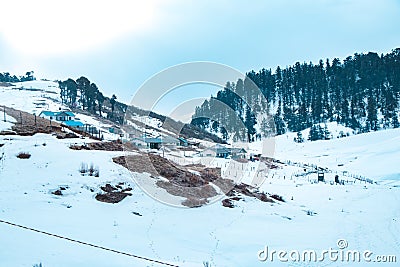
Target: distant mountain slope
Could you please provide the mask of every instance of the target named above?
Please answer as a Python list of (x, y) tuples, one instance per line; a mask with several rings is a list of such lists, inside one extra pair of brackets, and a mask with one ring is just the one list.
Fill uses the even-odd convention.
[[(195, 126), (178, 122), (170, 118), (151, 112), (142, 110), (136, 107), (132, 107), (115, 100), (114, 112), (114, 116), (106, 118), (106, 114), (111, 112), (111, 106), (110, 99), (105, 97), (101, 114), (93, 113), (82, 109), (78, 106), (71, 109), (77, 114), (77, 118), (83, 122), (92, 125), (105, 131), (107, 139), (115, 139), (120, 136), (108, 132), (110, 127), (121, 128), (120, 122), (123, 121), (127, 111), (132, 124), (136, 125), (145, 133), (156, 136), (160, 134), (169, 135), (180, 135), (189, 138), (206, 139), (215, 142), (225, 142), (213, 134), (211, 134)], [(30, 113), (38, 115), (44, 110), (57, 111), (61, 109), (68, 109), (69, 107), (64, 104), (60, 96), (61, 91), (58, 82), (48, 81), (35, 81), (20, 82), (0, 85), (0, 104)]]

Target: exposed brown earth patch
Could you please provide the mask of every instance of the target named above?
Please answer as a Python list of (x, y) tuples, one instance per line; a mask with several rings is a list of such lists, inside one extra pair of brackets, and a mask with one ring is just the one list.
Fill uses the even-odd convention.
[(207, 198), (213, 197), (217, 195), (216, 190), (208, 182), (218, 179), (217, 175), (218, 171), (212, 169), (206, 170), (199, 170), (200, 175), (189, 171), (186, 167), (178, 165), (158, 155), (152, 154), (144, 154), (142, 155), (130, 155), (113, 158), (114, 162), (121, 165), (134, 172), (144, 173), (148, 173), (153, 177), (161, 176), (167, 179), (169, 181), (157, 181), (156, 185), (166, 190), (170, 194), (187, 198), (182, 204), (190, 207), (194, 207), (207, 202)]
[(123, 183), (121, 183), (114, 186), (110, 184), (105, 184), (107, 185), (101, 187), (102, 191), (106, 192), (104, 193), (98, 193), (95, 198), (99, 201), (109, 203), (115, 204), (120, 202), (128, 196), (129, 196), (133, 195), (132, 194), (128, 192), (132, 190), (133, 189), (129, 187), (125, 188), (122, 187)]
[(169, 181), (161, 180), (156, 181), (156, 185), (166, 190), (169, 194), (184, 197), (187, 199), (181, 203), (188, 207), (198, 207), (208, 202), (208, 199), (218, 195), (216, 189), (209, 183), (212, 183), (219, 188), (228, 198), (222, 202), (225, 207), (234, 207), (234, 201), (239, 201), (244, 196), (255, 198), (263, 202), (272, 203), (276, 201), (284, 201), (279, 195), (270, 195), (264, 192), (260, 192), (254, 187), (244, 184), (234, 184), (233, 180), (221, 178), (221, 168), (208, 168), (203, 165), (195, 164), (181, 166), (167, 159), (155, 154), (137, 154), (117, 157), (113, 158), (114, 162), (123, 166), (133, 172), (144, 173), (149, 173), (152, 178), (162, 176)]
[(93, 150), (114, 151), (122, 151), (126, 150), (133, 151), (138, 149), (133, 146), (132, 144), (131, 146), (124, 144), (124, 146), (120, 140), (114, 140), (116, 141), (100, 142), (95, 142), (82, 145), (72, 145), (71, 144), (70, 149), (77, 150)]
[[(56, 132), (57, 133), (63, 133), (61, 125), (59, 123), (52, 121), (50, 122), (49, 120), (36, 116), (36, 121), (34, 115), (26, 112), (7, 107), (5, 107), (5, 110), (8, 115), (14, 118), (17, 122), (12, 126), (12, 130), (17, 134), (23, 136), (31, 136), (37, 133), (46, 133), (48, 134)], [(2, 135), (8, 134), (10, 132), (4, 131), (0, 133)]]

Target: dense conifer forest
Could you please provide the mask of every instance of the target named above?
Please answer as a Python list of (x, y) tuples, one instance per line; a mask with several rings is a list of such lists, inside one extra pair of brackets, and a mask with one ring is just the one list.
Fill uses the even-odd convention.
[[(385, 55), (372, 52), (365, 54), (355, 54), (343, 60), (336, 58), (332, 59), (320, 60), (318, 64), (297, 62), (292, 66), (288, 66), (284, 68), (278, 66), (274, 71), (270, 69), (262, 69), (257, 72), (252, 70), (246, 74), (246, 78), (227, 82), (225, 88), (219, 91), (216, 96), (203, 102), (201, 106), (197, 107), (191, 123), (211, 132), (220, 134), (224, 138), (231, 137), (235, 140), (253, 141), (260, 138), (276, 134), (281, 135), (288, 131), (297, 132), (310, 127), (315, 135), (311, 139), (317, 140), (325, 138), (323, 123), (334, 122), (344, 125), (353, 129), (355, 133), (362, 133), (382, 129), (399, 127), (400, 65), (400, 47)], [(256, 85), (260, 90), (249, 90)]]

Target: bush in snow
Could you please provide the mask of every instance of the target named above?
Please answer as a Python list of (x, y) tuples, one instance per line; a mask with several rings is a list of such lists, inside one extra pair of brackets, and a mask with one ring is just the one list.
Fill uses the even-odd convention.
[(99, 168), (96, 166), (95, 168), (92, 162), (90, 165), (89, 172), (89, 176), (99, 177)]
[(99, 170), (97, 166), (94, 170), (93, 175), (95, 177), (99, 177)]
[(93, 176), (94, 171), (95, 171), (93, 163), (91, 163), (88, 172), (89, 170), (89, 176)]
[(31, 156), (31, 154), (27, 152), (21, 152), (17, 154), (17, 158), (24, 159), (29, 159)]
[(311, 210), (307, 210), (306, 213), (307, 215), (312, 216), (316, 215), (316, 213), (315, 212)]
[(88, 164), (84, 163), (81, 163), (81, 168), (80, 166), (79, 173), (80, 171), (81, 175), (85, 175), (88, 174), (90, 176), (99, 177), (99, 168), (94, 166), (92, 162), (88, 168)]
[(88, 171), (88, 167), (86, 163), (81, 163), (81, 165), (79, 171), (82, 175), (86, 174)]

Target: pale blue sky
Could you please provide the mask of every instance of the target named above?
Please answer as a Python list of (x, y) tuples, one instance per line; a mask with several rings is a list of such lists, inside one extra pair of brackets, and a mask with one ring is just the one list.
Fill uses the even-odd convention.
[[(345, 57), (356, 52), (376, 51), (385, 53), (400, 45), (400, 0), (288, 0), (246, 1), (224, 0), (217, 1), (157, 0), (140, 2), (119, 0), (106, 2), (96, 1), (58, 1), (44, 0), (32, 1), (16, 0), (2, 6), (3, 14), (0, 18), (0, 72), (8, 71), (20, 75), (32, 69), (39, 78), (62, 79), (69, 77), (77, 78), (82, 75), (94, 82), (108, 95), (115, 93), (122, 102), (129, 102), (137, 88), (153, 75), (166, 68), (181, 63), (193, 61), (212, 61), (228, 65), (241, 71), (258, 70), (263, 67), (275, 69), (277, 65), (285, 66), (293, 64), (297, 61), (316, 61), (321, 58)], [(171, 113), (180, 103), (195, 97), (208, 96), (216, 89), (210, 88), (199, 92), (202, 86), (187, 88), (183, 87), (160, 101), (156, 109), (164, 113)]]

